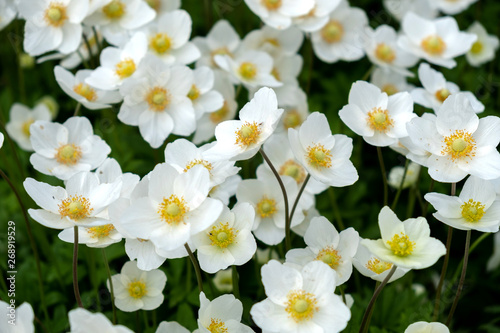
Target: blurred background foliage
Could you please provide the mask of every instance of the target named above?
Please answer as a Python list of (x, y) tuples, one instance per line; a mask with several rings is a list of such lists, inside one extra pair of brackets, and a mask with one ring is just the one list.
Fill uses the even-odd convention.
[[(304, 59), (304, 65), (300, 78), (301, 87), (307, 92), (310, 110), (327, 114), (333, 132), (346, 134), (354, 139), (353, 162), (359, 172), (359, 181), (347, 188), (331, 188), (317, 197), (317, 207), (321, 214), (333, 221), (337, 228), (354, 227), (363, 238), (380, 238), (377, 220), (378, 214), (383, 205), (382, 180), (375, 147), (367, 145), (339, 120), (338, 111), (346, 104), (351, 84), (367, 76), (372, 66), (367, 58), (351, 63), (326, 64), (314, 57), (310, 42), (306, 39), (300, 51)], [(76, 307), (71, 278), (72, 245), (58, 240), (58, 230), (48, 229), (31, 220), (31, 226), (40, 258), (47, 314), (43, 310), (34, 256), (20, 206), (9, 186), (3, 179), (0, 183), (0, 264), (1, 271), (0, 298), (6, 300), (6, 242), (7, 221), (16, 221), (16, 262), (17, 266), (16, 303), (28, 302), (34, 307), (37, 331), (56, 332), (69, 331), (67, 312)], [(62, 122), (73, 115), (76, 102), (64, 94), (54, 79), (53, 68), (57, 62), (50, 61), (23, 69), (18, 66), (22, 48), (24, 21), (16, 20), (0, 33), (0, 120), (3, 125), (9, 120), (9, 108), (17, 101), (31, 107), (44, 95), (55, 97), (61, 108), (55, 121)], [(429, 269), (411, 272), (385, 289), (377, 302), (370, 329), (371, 333), (402, 332), (412, 322), (431, 319), (435, 293), (434, 287), (442, 266), (442, 259)], [(471, 253), (464, 291), (454, 318), (454, 332), (500, 332), (500, 269), (486, 273), (486, 261), (491, 256), (493, 237), (489, 236)], [(166, 261), (162, 268), (168, 276), (164, 305), (153, 311), (139, 311), (139, 317), (118, 311), (118, 322), (137, 331), (154, 332), (161, 320), (175, 320), (191, 330), (195, 329), (199, 303), (194, 272), (187, 258)], [(110, 156), (118, 160), (124, 172), (132, 172), (144, 177), (157, 163), (162, 162), (165, 144), (176, 139), (172, 135), (163, 146), (154, 150), (141, 138), (137, 128), (124, 125), (117, 120), (118, 107), (98, 112), (82, 108), (80, 114), (89, 118), (94, 125), (94, 132), (105, 140), (112, 148)], [(183, 0), (182, 8), (190, 12), (193, 22), (192, 36), (205, 36), (215, 21), (223, 18), (228, 20), (242, 37), (263, 24), (241, 0)], [(485, 115), (499, 115), (500, 63), (497, 59), (478, 68), (471, 67), (462, 56), (457, 59), (458, 66), (451, 70), (440, 68), (447, 79), (474, 93), (486, 107)], [(111, 318), (110, 296), (105, 284), (107, 278), (101, 250), (80, 246), (78, 274), (83, 303), (88, 310), (102, 312)], [(24, 152), (7, 139), (0, 151), (0, 167), (12, 181), (27, 208), (37, 207), (24, 191), (22, 183), (28, 176), (55, 185), (62, 185), (57, 179), (36, 172), (29, 163), (30, 153)], [(254, 260), (238, 268), (244, 312), (243, 322), (258, 330), (250, 319), (249, 310), (254, 303), (266, 298), (260, 280), (260, 266)], [(461, 30), (465, 30), (476, 20), (481, 22), (490, 34), (500, 35), (500, 1), (480, 1), (456, 17)], [(375, 282), (355, 273), (341, 289), (355, 298), (351, 320), (345, 332), (357, 332), (362, 316), (372, 294)], [(426, 210), (423, 197), (432, 182), (424, 169), (417, 186), (403, 191), (395, 211), (401, 220), (424, 215)], [(369, 0), (351, 0), (351, 5), (365, 9), (372, 27), (388, 24), (398, 29), (400, 24), (383, 8), (381, 1)], [(453, 277), (463, 255), (465, 232), (456, 230), (453, 236), (447, 282)], [(127, 259), (122, 242), (105, 248), (113, 274), (118, 273)], [(429, 206), (427, 216), (433, 236), (445, 242), (448, 227), (432, 218), (433, 209)], [(456, 291), (456, 285), (444, 285), (441, 320), (445, 319)], [(387, 170), (405, 164), (405, 158), (387, 148), (383, 152)], [(255, 167), (262, 162), (259, 156), (240, 164), (244, 178), (255, 177)], [(212, 275), (204, 273), (204, 288), (209, 300), (221, 294), (212, 283)], [(434, 191), (449, 194), (450, 184), (435, 184)], [(240, 108), (249, 100), (244, 89), (239, 95)], [(303, 239), (295, 235), (293, 239), (294, 247), (304, 247)], [(272, 248), (284, 258), (284, 247), (279, 245)], [(472, 232), (472, 243), (480, 236), (480, 232)], [(426, 111), (420, 106), (414, 106), (419, 115)], [(396, 190), (390, 190), (389, 203), (393, 200)], [(417, 76), (409, 81), (419, 86)]]

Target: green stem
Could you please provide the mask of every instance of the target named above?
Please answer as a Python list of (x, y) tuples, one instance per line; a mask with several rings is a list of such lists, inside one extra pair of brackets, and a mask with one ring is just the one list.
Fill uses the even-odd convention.
[(388, 187), (386, 171), (385, 166), (383, 159), (381, 148), (377, 146), (377, 153), (379, 161), (381, 171), (383, 180), (384, 194), (384, 206), (387, 206), (388, 204)]
[(78, 227), (74, 225), (74, 241), (73, 260), (72, 273), (73, 279), (73, 285), (75, 297), (79, 307), (83, 308), (83, 304), (81, 298), (78, 285), (78, 275), (77, 271), (78, 261), (78, 241), (79, 243)]
[(100, 42), (98, 34), (96, 29), (95, 26), (92, 26), (92, 29), (96, 43), (98, 50), (98, 54), (100, 54), (102, 50), (102, 44)]
[(363, 77), (360, 79), (364, 81), (368, 80), (368, 79), (375, 68), (375, 67), (373, 64), (363, 76)]
[(235, 265), (232, 265), (232, 277), (233, 293), (235, 297), (235, 298), (240, 299), (239, 284), (239, 279), (237, 269)]
[(289, 218), (290, 223), (290, 225), (292, 220), (297, 206), (300, 198), (310, 178), (310, 174), (308, 173), (298, 193), (291, 210)]
[(75, 110), (73, 116), (74, 117), (78, 116), (79, 112), (81, 108), (81, 103), (78, 103), (76, 107), (75, 106)]
[(391, 206), (391, 209), (394, 211), (399, 199), (406, 177), (409, 164), (409, 160), (407, 159), (405, 163), (404, 172), (395, 197)]
[[(470, 247), (469, 252), (469, 256), (477, 246), (485, 239), (490, 235), (492, 234), (490, 233), (483, 233)], [(459, 276), (461, 270), (463, 266), (463, 258), (462, 258), (450, 282), (450, 285), (454, 285)]]
[[(425, 202), (423, 206), (422, 213), (423, 217), (426, 217), (428, 211), (429, 203), (430, 202), (426, 201)], [(433, 191), (435, 183), (435, 180), (433, 179), (431, 179), (431, 182), (428, 190), (427, 193), (429, 193)]]
[(334, 218), (337, 224), (338, 230), (341, 231), (345, 229), (345, 226), (342, 219), (340, 212), (335, 194), (333, 187), (329, 187), (328, 192), (330, 197), (332, 208)]
[(110, 269), (109, 264), (105, 250), (105, 248), (102, 248), (102, 253), (103, 259), (106, 269), (107, 275), (109, 282), (110, 290), (111, 300), (113, 315), (113, 324), (116, 325), (117, 323), (117, 314), (115, 304), (114, 288)]
[[(363, 333), (367, 333), (368, 331), (370, 321), (371, 323), (371, 319), (374, 311), (374, 307), (372, 307), (368, 315), (367, 322), (368, 324), (367, 324)], [(374, 293), (377, 290), (381, 283), (382, 282), (376, 281), (375, 286), (375, 288)]]
[(193, 265), (196, 274), (199, 291), (202, 292), (203, 290), (202, 278), (201, 271), (199, 264), (189, 246), (186, 242), (184, 245), (188, 253), (190, 259)]

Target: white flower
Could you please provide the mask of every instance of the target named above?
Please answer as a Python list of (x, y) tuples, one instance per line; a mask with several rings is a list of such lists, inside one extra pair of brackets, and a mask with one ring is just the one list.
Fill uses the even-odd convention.
[[(157, 308), (163, 303), (164, 297), (162, 293), (166, 283), (167, 278), (164, 272), (158, 269), (147, 271), (143, 271), (137, 268), (137, 263), (134, 261), (129, 261), (124, 264), (120, 273), (112, 276), (115, 300), (114, 301), (117, 308), (125, 312), (132, 312), (140, 309), (145, 310), (152, 310)], [(109, 279), (106, 286), (110, 289)]]
[(52, 116), (48, 108), (43, 104), (39, 104), (32, 110), (20, 103), (15, 103), (11, 108), (9, 114), (9, 121), (5, 126), (5, 128), (10, 137), (24, 150), (29, 151), (34, 151), (30, 140), (31, 135), (30, 130), (31, 124), (38, 120), (51, 121)]
[[(114, 228), (113, 224), (105, 224), (100, 226), (90, 227), (78, 227), (78, 244), (85, 244), (89, 247), (102, 248), (107, 246), (121, 241), (123, 236)], [(69, 243), (74, 243), (74, 228), (66, 228), (57, 235), (62, 240)]]
[(477, 38), (476, 42), (472, 46), (468, 53), (466, 53), (466, 58), (470, 65), (477, 67), (482, 64), (490, 61), (494, 59), (497, 50), (499, 46), (499, 39), (497, 36), (488, 34), (485, 28), (480, 23), (476, 21), (469, 28), (467, 32), (475, 34)]
[(198, 328), (192, 333), (216, 332), (239, 333), (250, 333), (254, 332), (251, 328), (241, 323), (241, 319), (243, 312), (243, 306), (240, 300), (236, 299), (233, 295), (223, 295), (218, 297), (212, 301), (208, 300), (202, 291), (200, 294), (200, 308), (198, 312)]
[(438, 12), (436, 8), (432, 5), (432, 0), (383, 0), (384, 7), (400, 22), (408, 12), (413, 12), (418, 15), (425, 18), (429, 19), (433, 19), (438, 16)]
[(479, 0), (455, 0), (451, 1), (447, 0), (436, 0), (432, 2), (433, 6), (440, 10), (442, 12), (448, 15), (455, 15), (467, 9), (470, 5)]
[(140, 178), (138, 175), (131, 173), (123, 173), (119, 164), (115, 159), (111, 158), (107, 158), (95, 171), (101, 183), (113, 183), (120, 178), (123, 184), (122, 189), (120, 195), (121, 198), (130, 198), (131, 194), (139, 182)]
[(39, 120), (30, 126), (31, 143), (35, 153), (31, 155), (30, 161), (34, 168), (40, 172), (45, 174), (52, 175), (62, 180), (66, 180), (80, 171), (89, 171), (96, 168), (104, 161), (111, 150), (104, 140), (93, 134), (93, 129), (89, 120), (84, 117), (71, 117), (62, 124)]
[(421, 322), (416, 322), (408, 326), (404, 332), (405, 333), (450, 333), (450, 332), (447, 326), (441, 323), (437, 322), (431, 322), (431, 323), (420, 321)]
[(229, 120), (223, 122), (216, 126), (215, 133), (217, 144), (206, 152), (207, 156), (213, 155), (215, 159), (219, 159), (242, 160), (251, 158), (257, 153), (261, 146), (271, 135), (274, 131), (283, 112), (283, 109), (278, 109), (276, 95), (272, 89), (268, 88), (261, 88), (249, 102), (240, 110), (239, 115), (240, 120)]
[(494, 243), (493, 248), (493, 252), (487, 263), (487, 271), (492, 271), (499, 267), (500, 263), (500, 232), (498, 232), (494, 234), (494, 238), (493, 243)]
[(56, 50), (62, 53), (67, 54), (77, 50), (82, 38), (82, 27), (81, 23), (88, 12), (89, 0), (61, 0), (57, 1), (45, 0), (34, 1), (26, 0), (21, 0), (18, 6), (20, 13), (26, 20), (24, 43), (24, 48), (26, 52), (33, 56), (37, 56), (46, 52)]
[(461, 230), (476, 230), (484, 232), (498, 232), (500, 224), (500, 201), (496, 199), (496, 194), (492, 182), (472, 176), (467, 179), (459, 196), (449, 196), (438, 193), (428, 193), (423, 197), (432, 204), (437, 212), (432, 215), (438, 220), (454, 228)]
[(349, 95), (349, 103), (340, 110), (339, 115), (343, 122), (352, 130), (357, 134), (362, 136), (365, 141), (372, 145), (382, 147), (397, 143), (397, 139), (408, 136), (406, 124), (417, 115), (413, 113), (413, 101), (409, 93), (405, 92), (398, 93), (388, 96), (377, 87), (364, 81), (356, 81), (352, 86)]
[(214, 72), (209, 67), (204, 66), (193, 69), (193, 84), (187, 96), (192, 101), (196, 116), (197, 121), (206, 113), (216, 112), (224, 106), (225, 101), (221, 93), (214, 89)]
[(93, 110), (109, 108), (111, 104), (119, 103), (122, 99), (122, 96), (116, 91), (108, 91), (99, 89), (95, 89), (87, 84), (85, 81), (91, 74), (93, 70), (80, 70), (74, 75), (67, 70), (59, 66), (55, 66), (54, 71), (56, 80), (63, 91), (68, 95), (79, 103), (83, 104), (87, 108)]
[(133, 331), (126, 327), (121, 325), (113, 325), (109, 319), (105, 315), (101, 313), (92, 313), (87, 310), (83, 308), (76, 308), (69, 312), (70, 333), (104, 332), (111, 333), (133, 333)]
[(452, 94), (461, 93), (467, 96), (475, 112), (479, 113), (484, 111), (485, 107), (474, 95), (474, 94), (468, 91), (464, 92), (461, 92), (459, 87), (455, 83), (447, 81), (442, 73), (433, 69), (426, 63), (421, 63), (418, 70), (419, 78), (424, 88), (416, 88), (411, 91), (411, 95), (415, 102), (416, 103), (428, 108), (432, 108), (436, 114), (444, 101)]
[(3, 132), (2, 134), (0, 131), (0, 148), (3, 146), (4, 138)]
[(149, 44), (149, 51), (161, 59), (167, 64), (189, 64), (200, 58), (200, 50), (192, 43), (188, 41), (191, 34), (192, 21), (190, 15), (185, 10), (176, 10), (174, 11), (165, 13), (161, 15), (151, 24), (144, 29), (147, 33)]
[(298, 128), (306, 120), (310, 113), (307, 100), (307, 96), (303, 90), (299, 86), (289, 85), (284, 86), (276, 89), (275, 91), (277, 95), (278, 105), (284, 109), (284, 111), (280, 121), (281, 125), (276, 128), (276, 133), (283, 133), (287, 134), (289, 128)]
[(302, 332), (335, 333), (343, 330), (351, 316), (349, 308), (344, 304), (339, 296), (334, 294), (336, 284), (336, 274), (326, 264), (315, 261), (308, 264), (301, 269), (273, 260), (262, 267), (262, 279), (266, 294), (268, 298), (256, 304), (251, 308), (250, 313), (256, 324), (266, 332), (280, 332), (297, 333)]
[(389, 173), (388, 180), (388, 184), (395, 189), (399, 189), (404, 175), (405, 179), (402, 185), (402, 189), (407, 188), (413, 185), (417, 182), (421, 167), (418, 163), (410, 162), (407, 169), (405, 177), (405, 167), (399, 166), (393, 167)]
[(357, 181), (358, 177), (357, 171), (352, 163), (349, 159), (352, 153), (352, 139), (344, 135), (332, 135), (325, 115), (318, 112), (313, 112), (307, 119), (298, 130), (289, 127), (288, 133), (290, 144), (293, 152), (296, 158), (306, 169), (314, 179), (327, 185), (338, 187), (348, 186)]
[(363, 30), (368, 23), (367, 17), (364, 11), (359, 8), (350, 7), (346, 0), (342, 0), (341, 2), (329, 16), (329, 20), (320, 30), (316, 31), (311, 34), (311, 39), (314, 51), (317, 57), (323, 61), (329, 63), (336, 62), (340, 60), (351, 61), (359, 60), (364, 56), (364, 52), (360, 37)]
[(245, 37), (240, 48), (247, 50), (258, 50), (266, 52), (274, 58), (283, 55), (292, 56), (297, 54), (302, 44), (304, 37), (303, 33), (294, 26), (284, 30), (278, 30), (269, 26), (265, 26), (260, 29), (254, 30), (248, 33)]
[(236, 174), (227, 178), (223, 183), (214, 187), (210, 190), (209, 195), (212, 198), (220, 200), (224, 205), (229, 205), (229, 201), (231, 197), (233, 197), (236, 193), (237, 188), (242, 179), (240, 175)]
[(471, 47), (477, 38), (474, 34), (460, 32), (456, 20), (452, 17), (444, 17), (433, 20), (429, 20), (410, 12), (404, 18), (402, 22), (402, 28), (404, 35), (400, 36), (398, 40), (399, 46), (407, 51), (412, 53), (417, 56), (425, 59), (431, 63), (448, 68), (452, 68), (456, 66), (456, 62), (452, 58), (465, 54)]
[(95, 174), (88, 172), (80, 172), (67, 180), (65, 189), (61, 187), (56, 187), (28, 178), (23, 183), (25, 190), (41, 209), (29, 209), (28, 212), (33, 219), (46, 227), (58, 229), (64, 229), (76, 226), (81, 226), (90, 227), (104, 225), (110, 221), (98, 214), (104, 210), (113, 202), (118, 199), (122, 185), (121, 179), (111, 184), (104, 184), (100, 183), (98, 178)]
[(288, 28), (292, 23), (292, 18), (305, 15), (314, 8), (314, 0), (245, 0), (245, 2), (250, 9), (264, 21), (264, 23), (274, 28), (282, 30)]
[(390, 208), (386, 206), (379, 212), (378, 222), (382, 238), (377, 240), (373, 240), (363, 239), (360, 243), (381, 260), (391, 263), (401, 268), (414, 269), (423, 269), (432, 266), (440, 257), (446, 253), (446, 249), (443, 243), (437, 239), (430, 237), (430, 230), (429, 225), (424, 217), (412, 218), (401, 222)]
[(165, 262), (166, 258), (160, 255), (157, 250), (156, 246), (149, 240), (142, 239), (136, 238), (126, 238), (125, 245), (125, 251), (131, 261), (136, 259), (138, 268), (144, 271), (149, 271), (153, 269), (157, 269)]
[(145, 0), (148, 5), (157, 12), (157, 18), (160, 13), (170, 12), (180, 8), (181, 4), (181, 0)]
[(4, 29), (5, 27), (9, 25), (11, 21), (15, 18), (17, 14), (17, 10), (16, 5), (13, 0), (0, 0), (0, 30)]
[(407, 91), (409, 92), (413, 87), (413, 85), (407, 83), (407, 77), (397, 72), (385, 70), (381, 68), (377, 67), (372, 73), (370, 83), (371, 83), (380, 88), (381, 91), (386, 93), (389, 96), (399, 92)]
[(345, 229), (339, 234), (335, 227), (326, 218), (322, 217), (316, 217), (311, 220), (310, 225), (305, 234), (304, 239), (307, 246), (305, 249), (292, 249), (286, 253), (286, 261), (303, 266), (312, 261), (322, 261), (335, 271), (337, 275), (336, 286), (340, 285), (346, 282), (350, 277), (352, 273), (352, 259), (357, 251), (359, 240), (359, 234), (352, 228)]
[(191, 101), (187, 96), (193, 84), (193, 73), (189, 68), (183, 65), (170, 66), (153, 56), (147, 56), (142, 61), (134, 75), (125, 81), (120, 88), (120, 92), (124, 97), (124, 102), (117, 117), (124, 123), (138, 127), (143, 138), (154, 148), (159, 148), (170, 134), (188, 136), (196, 129), (195, 112)]
[(34, 319), (34, 313), (32, 308), (30, 304), (26, 302), (22, 303), (19, 307), (15, 308), (15, 306), (10, 303), (0, 300), (0, 316), (3, 318), (0, 322), (0, 331), (3, 333), (35, 333), (35, 328), (33, 323)]
[(307, 14), (297, 17), (293, 19), (293, 23), (299, 28), (305, 32), (312, 32), (316, 31), (320, 29), (327, 23), (329, 19), (329, 15), (341, 2), (341, 0), (315, 0), (314, 7)]
[(213, 279), (213, 282), (215, 286), (220, 292), (225, 293), (230, 293), (233, 291), (232, 276), (232, 270), (233, 269), (229, 268), (227, 269), (218, 271), (215, 275)]
[(496, 149), (500, 141), (500, 117), (490, 116), (479, 119), (475, 113), (467, 96), (459, 93), (451, 96), (444, 102), (439, 111), (437, 117), (423, 117), (411, 119), (407, 126), (409, 136), (418, 149), (422, 149), (430, 154), (426, 156), (419, 156), (411, 152), (406, 156), (410, 159), (427, 167), (430, 175), (433, 179), (442, 182), (458, 182), (470, 174), (480, 178), (489, 180), (500, 177), (500, 154)]
[[(393, 264), (382, 260), (371, 253), (365, 246), (360, 243), (357, 250), (356, 254), (353, 258), (352, 261), (353, 266), (357, 269), (359, 273), (374, 280), (381, 282), (386, 278), (392, 268)], [(410, 270), (401, 267), (397, 267), (394, 273), (388, 282), (392, 282), (400, 278), (406, 274)]]
[(164, 321), (159, 324), (159, 325), (155, 333), (190, 333), (190, 331), (185, 328), (178, 323), (176, 322), (168, 322)]

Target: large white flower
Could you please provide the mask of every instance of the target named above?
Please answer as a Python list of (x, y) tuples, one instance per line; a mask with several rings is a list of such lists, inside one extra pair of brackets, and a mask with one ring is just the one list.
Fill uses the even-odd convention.
[(437, 211), (433, 216), (438, 220), (452, 227), (462, 230), (476, 230), (484, 232), (498, 232), (500, 224), (500, 201), (496, 199), (496, 194), (492, 182), (472, 176), (467, 179), (459, 196), (449, 196), (438, 193), (427, 193), (424, 198), (431, 203)]
[(101, 313), (92, 313), (87, 310), (83, 308), (77, 308), (70, 311), (69, 313), (70, 333), (104, 332), (111, 333), (133, 333), (133, 331), (126, 327), (121, 325), (113, 325), (109, 319), (105, 315)]
[(329, 15), (341, 2), (341, 0), (315, 0), (314, 8), (306, 14), (293, 19), (293, 23), (299, 28), (305, 32), (312, 32), (316, 31), (320, 29), (327, 23), (329, 19)]
[(33, 108), (33, 111), (24, 105), (16, 102), (11, 108), (9, 114), (9, 121), (5, 126), (7, 132), (12, 139), (24, 150), (29, 151), (34, 151), (30, 139), (31, 136), (30, 129), (31, 124), (38, 120), (51, 121), (52, 116), (48, 108), (43, 104), (39, 104)]
[(446, 249), (443, 243), (437, 239), (430, 237), (430, 228), (425, 217), (413, 218), (401, 222), (396, 215), (389, 207), (385, 206), (379, 213), (378, 222), (382, 238), (377, 240), (371, 240), (365, 239), (361, 241), (361, 244), (367, 247), (374, 255), (382, 260), (393, 264), (401, 268), (414, 269), (423, 269), (432, 266), (442, 256), (446, 253)]
[(289, 333), (310, 332), (323, 332), (336, 333), (341, 331), (346, 327), (351, 315), (349, 308), (344, 304), (339, 296), (334, 294), (336, 284), (336, 273), (322, 262), (315, 261), (308, 264), (301, 269), (294, 265), (280, 264), (277, 260), (272, 260), (262, 267), (262, 281), (268, 298), (256, 304), (251, 308), (250, 313), (256, 324), (266, 332), (285, 332)]
[[(0, 331), (3, 333), (34, 333), (35, 329), (33, 321), (34, 321), (34, 314), (33, 309), (29, 303), (23, 302), (19, 307), (15, 308), (15, 305), (13, 305), (4, 301), (0, 300), (0, 314), (3, 318), (0, 322)], [(11, 308), (12, 305), (14, 308)]]
[(452, 68), (456, 66), (456, 62), (452, 59), (466, 53), (477, 39), (475, 35), (459, 31), (458, 25), (455, 19), (449, 16), (431, 20), (426, 19), (417, 15), (410, 11), (404, 18), (402, 22), (402, 28), (404, 35), (400, 36), (398, 40), (399, 46), (405, 50), (414, 54), (414, 55), (425, 59), (431, 63), (448, 68)]
[(332, 135), (328, 122), (325, 115), (318, 112), (313, 112), (307, 119), (298, 130), (289, 127), (288, 133), (290, 144), (293, 152), (297, 160), (304, 166), (311, 176), (318, 181), (331, 186), (340, 187), (351, 185), (358, 180), (357, 170), (349, 159), (352, 153), (352, 139), (344, 135)]
[(264, 21), (267, 25), (280, 30), (288, 28), (292, 23), (292, 18), (305, 15), (313, 9), (314, 5), (314, 0), (245, 0), (245, 2), (250, 9)]
[(405, 333), (450, 333), (450, 332), (447, 326), (441, 323), (437, 322), (429, 322), (431, 323), (421, 321), (420, 322), (416, 322), (408, 326), (404, 332)]
[(30, 126), (31, 143), (35, 153), (31, 155), (30, 161), (34, 168), (40, 172), (45, 174), (52, 175), (62, 180), (66, 180), (80, 171), (89, 171), (96, 168), (104, 161), (111, 150), (104, 140), (93, 134), (93, 129), (89, 120), (84, 117), (71, 117), (62, 124), (39, 120)]
[(409, 136), (416, 147), (429, 153), (426, 155), (421, 155), (411, 152), (406, 156), (410, 159), (427, 167), (430, 175), (434, 180), (442, 182), (458, 182), (470, 174), (480, 178), (489, 180), (500, 177), (500, 154), (496, 149), (500, 141), (500, 117), (490, 116), (479, 119), (474, 112), (467, 95), (458, 93), (446, 99), (436, 117), (422, 117), (412, 119), (407, 126)]
[(488, 34), (487, 30), (480, 24), (482, 23), (475, 21), (469, 28), (467, 32), (475, 34), (477, 38), (476, 42), (472, 46), (470, 50), (466, 55), (466, 59), (471, 65), (476, 67), (482, 64), (490, 61), (494, 59), (495, 53), (499, 47), (499, 39), (496, 35)]

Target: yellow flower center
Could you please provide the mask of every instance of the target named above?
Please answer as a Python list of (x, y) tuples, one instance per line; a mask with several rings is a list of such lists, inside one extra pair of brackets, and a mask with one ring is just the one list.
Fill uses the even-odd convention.
[(161, 1), (159, 0), (146, 0), (147, 4), (153, 9), (158, 13), (161, 7)]
[(129, 77), (135, 72), (136, 68), (136, 66), (133, 60), (129, 58), (123, 60), (116, 64), (115, 68), (115, 72), (122, 80)]
[(275, 214), (277, 210), (276, 203), (277, 202), (273, 199), (266, 198), (268, 197), (264, 195), (257, 205), (257, 213), (263, 218), (269, 217)]
[(74, 165), (78, 163), (82, 156), (82, 153), (81, 148), (73, 144), (68, 144), (64, 145), (61, 145), (57, 150), (55, 157), (58, 163), (68, 165)]
[(330, 151), (325, 148), (322, 144), (317, 144), (314, 146), (309, 146), (307, 149), (307, 154), (306, 156), (310, 165), (316, 168), (329, 168), (332, 166), (331, 159), (331, 155)]
[(475, 141), (471, 134), (462, 130), (456, 130), (453, 134), (444, 138), (444, 143), (443, 150), (440, 152), (444, 155), (448, 155), (453, 161), (467, 157), (471, 159), (475, 156), (475, 152), (476, 148)]
[(286, 129), (291, 128), (295, 128), (302, 124), (303, 120), (302, 117), (298, 111), (294, 109), (291, 110), (287, 112), (286, 112), (284, 116), (283, 117), (283, 124), (285, 128)]
[(382, 261), (377, 258), (371, 258), (365, 266), (368, 269), (372, 271), (377, 274), (380, 274), (392, 268), (393, 263), (387, 263), (389, 262)]
[(472, 46), (470, 50), (471, 53), (475, 55), (476, 55), (480, 54), (483, 50), (484, 45), (483, 44), (481, 41), (476, 41)]
[(106, 16), (111, 19), (118, 19), (122, 17), (125, 13), (125, 5), (119, 0), (112, 0), (109, 4), (103, 7), (103, 11)]
[(383, 86), (381, 90), (386, 93), (387, 93), (388, 96), (395, 94), (400, 91), (398, 89), (395, 85), (389, 84), (387, 84)]
[(150, 43), (150, 48), (155, 52), (160, 55), (166, 53), (171, 47), (171, 41), (167, 34), (162, 33), (158, 33), (153, 37), (151, 38)]
[(437, 91), (436, 90), (435, 96), (441, 103), (445, 101), (449, 96), (451, 94), (449, 90), (446, 88), (444, 88)]
[(421, 45), (422, 49), (426, 52), (432, 56), (438, 56), (442, 54), (445, 50), (446, 48), (446, 44), (443, 40), (442, 38), (437, 35), (430, 35), (422, 40)]
[(84, 83), (79, 83), (73, 87), (73, 91), (75, 92), (86, 99), (90, 102), (97, 100), (97, 95), (95, 90), (88, 85)]
[(485, 205), (480, 202), (469, 199), (468, 201), (461, 205), (461, 210), (462, 208), (461, 214), (464, 219), (469, 222), (476, 222), (480, 220), (482, 220), (481, 219), (485, 213)]
[(391, 240), (387, 242), (394, 254), (401, 257), (405, 257), (409, 255), (413, 252), (415, 244), (415, 242), (410, 241), (408, 236), (401, 232), (401, 235), (395, 234)]
[(276, 10), (282, 6), (282, 0), (262, 0), (262, 4), (269, 10), (272, 11)]
[(210, 113), (209, 117), (212, 123), (217, 124), (224, 120), (225, 120), (229, 113), (229, 106), (226, 100), (224, 103), (222, 107), (218, 110), (214, 112)]
[(255, 64), (248, 62), (244, 62), (240, 65), (239, 72), (239, 73), (243, 79), (248, 80), (254, 79), (257, 74), (257, 68)]
[(211, 61), (213, 66), (218, 66), (215, 61), (214, 58), (216, 55), (225, 55), (232, 56), (232, 54), (226, 47), (222, 47), (217, 49), (216, 49), (211, 52)]
[(229, 223), (224, 223), (220, 222), (218, 226), (213, 226), (208, 233), (209, 239), (211, 240), (211, 244), (220, 248), (224, 249), (235, 242), (235, 239), (238, 233), (238, 231), (233, 228), (229, 228)]
[(146, 285), (142, 280), (136, 281), (138, 280), (133, 280), (135, 281), (130, 282), (127, 289), (128, 289), (129, 294), (132, 298), (139, 299), (140, 299), (146, 295), (147, 291)]
[(387, 63), (391, 63), (395, 60), (396, 56), (395, 51), (388, 45), (384, 43), (381, 43), (377, 45), (375, 52), (375, 56), (380, 60)]
[(279, 171), (279, 174), (289, 176), (295, 179), (298, 184), (301, 184), (304, 180), (306, 176), (306, 174), (304, 168), (298, 163), (295, 160), (291, 159), (285, 162), (281, 167)]
[(105, 225), (93, 227), (87, 229), (88, 232), (92, 238), (99, 238), (97, 239), (108, 237), (111, 232), (115, 230), (114, 226), (111, 224), (107, 224)]
[(186, 202), (183, 197), (180, 198), (176, 195), (172, 194), (168, 199), (164, 197), (162, 203), (159, 204), (157, 213), (160, 215), (162, 220), (169, 224), (177, 224), (184, 221), (185, 216), (189, 209)]
[(277, 68), (275, 67), (274, 67), (271, 72), (271, 74), (277, 81), (281, 81), (280, 78), (280, 74)]
[(44, 17), (48, 24), (54, 27), (59, 27), (63, 25), (64, 23), (68, 18), (67, 14), (66, 13), (66, 8), (62, 3), (56, 2), (51, 2), (48, 8), (46, 9), (44, 13)]
[(256, 122), (248, 123), (250, 122), (245, 122), (240, 128), (240, 129), (235, 132), (236, 136), (236, 140), (235, 144), (238, 144), (241, 148), (247, 147), (257, 142), (261, 133), (261, 129), (260, 128), (261, 124), (257, 124)]
[(304, 290), (296, 290), (290, 292), (287, 297), (286, 307), (286, 311), (293, 320), (297, 323), (309, 320), (313, 318), (315, 312), (318, 311), (317, 302), (316, 298), (313, 294), (305, 292)]
[(146, 96), (146, 100), (151, 110), (159, 112), (159, 111), (163, 111), (169, 103), (170, 101), (168, 93), (167, 95), (167, 90), (161, 87), (155, 87), (151, 89), (150, 89)]
[(342, 39), (344, 32), (343, 26), (340, 22), (333, 20), (331, 20), (323, 27), (321, 31), (321, 35), (324, 41), (328, 43), (334, 43), (338, 42)]
[(186, 172), (193, 167), (197, 165), (203, 165), (209, 172), (210, 173), (213, 168), (212, 164), (209, 162), (205, 160), (197, 159), (190, 161), (186, 166), (184, 170), (184, 172)]
[(89, 217), (93, 210), (90, 206), (90, 202), (87, 198), (80, 196), (76, 195), (74, 196), (70, 196), (64, 200), (58, 205), (59, 209), (59, 214), (63, 217), (67, 217), (75, 221), (85, 218)]
[(191, 100), (193, 101), (199, 98), (200, 94), (200, 90), (193, 84), (189, 92), (188, 93), (187, 97)]
[(367, 114), (368, 125), (374, 130), (380, 131), (385, 133), (394, 126), (394, 122), (389, 115), (388, 110), (377, 107), (375, 108)]
[(34, 119), (31, 119), (31, 118), (23, 122), (21, 129), (24, 135), (29, 138), (30, 136), (30, 125), (34, 123)]
[(210, 324), (207, 328), (207, 330), (211, 333), (226, 333), (228, 332), (228, 328), (226, 326), (224, 322), (223, 322), (219, 319), (215, 318), (211, 318), (211, 320)]
[(329, 246), (327, 247), (322, 249), (318, 254), (315, 259), (323, 262), (330, 266), (332, 269), (336, 269), (339, 265), (341, 262), (341, 256), (337, 253), (339, 252), (332, 247), (333, 246)]
[(268, 38), (264, 40), (262, 44), (263, 45), (267, 43), (268, 43), (276, 47), (279, 47), (280, 45), (279, 41), (277, 40), (279, 39), (273, 38)]

